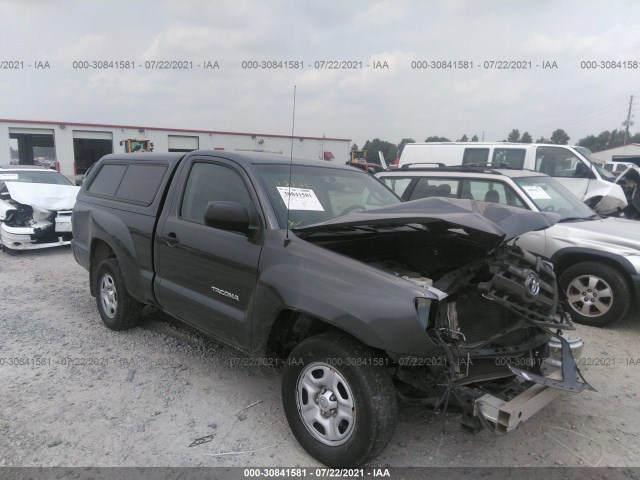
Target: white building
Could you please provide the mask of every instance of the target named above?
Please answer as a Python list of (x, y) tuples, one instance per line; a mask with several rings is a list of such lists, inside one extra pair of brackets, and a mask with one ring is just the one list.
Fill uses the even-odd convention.
[(71, 176), (80, 175), (92, 164), (105, 154), (123, 152), (125, 147), (119, 143), (126, 139), (145, 139), (153, 142), (155, 152), (186, 152), (197, 149), (266, 152), (276, 153), (289, 156), (292, 148), (294, 157), (310, 159), (327, 160), (343, 163), (349, 160), (351, 139), (298, 136), (293, 137), (284, 135), (159, 128), (138, 126), (0, 119), (0, 164), (55, 164), (64, 175)]
[(636, 143), (626, 145), (592, 153), (591, 157), (601, 163), (608, 163), (615, 161), (630, 162), (632, 158), (640, 159), (640, 144)]

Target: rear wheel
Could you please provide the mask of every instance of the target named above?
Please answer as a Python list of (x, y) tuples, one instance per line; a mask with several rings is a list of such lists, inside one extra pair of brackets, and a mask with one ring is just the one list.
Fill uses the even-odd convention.
[(602, 327), (609, 325), (623, 318), (629, 310), (632, 300), (631, 290), (623, 274), (611, 266), (597, 262), (583, 262), (572, 266), (564, 271), (560, 276), (560, 284), (566, 293), (572, 319), (579, 323), (593, 326)]
[(352, 467), (361, 465), (376, 456), (387, 444), (393, 434), (397, 420), (397, 407), (395, 390), (390, 375), (385, 371), (384, 362), (385, 358), (351, 337), (338, 333), (327, 333), (308, 338), (293, 349), (284, 370), (282, 388), (283, 405), (289, 425), (301, 446), (314, 458), (331, 467)]
[(106, 326), (113, 330), (122, 330), (136, 326), (139, 322), (143, 305), (130, 296), (126, 289), (118, 263), (115, 258), (110, 258), (101, 262), (96, 271), (96, 280), (97, 292), (96, 296), (97, 306), (102, 319)]

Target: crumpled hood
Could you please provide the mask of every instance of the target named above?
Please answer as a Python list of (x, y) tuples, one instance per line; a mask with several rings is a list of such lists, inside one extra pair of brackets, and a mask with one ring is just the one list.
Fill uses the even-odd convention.
[(561, 218), (558, 214), (547, 212), (541, 213), (519, 208), (472, 200), (465, 200), (431, 197), (370, 210), (355, 212), (321, 223), (293, 229), (300, 237), (313, 232), (329, 231), (358, 226), (389, 227), (410, 224), (420, 224), (434, 228), (458, 228), (462, 229), (484, 247), (491, 248), (505, 240), (509, 240), (529, 231), (545, 229), (555, 224)]
[(61, 210), (71, 210), (75, 203), (80, 187), (76, 186), (66, 185), (34, 183), (16, 182), (7, 182), (5, 183), (12, 200), (22, 204), (28, 205), (42, 209), (54, 211)]

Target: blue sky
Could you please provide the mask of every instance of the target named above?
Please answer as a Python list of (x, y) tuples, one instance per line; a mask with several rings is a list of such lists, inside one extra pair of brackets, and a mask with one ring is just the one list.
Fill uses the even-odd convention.
[[(546, 1), (314, 1), (221, 1), (201, 0), (165, 1), (4, 1), (0, 5), (4, 21), (0, 34), (0, 60), (49, 61), (51, 70), (0, 70), (0, 118), (10, 118), (290, 134), (293, 85), (297, 85), (296, 135), (351, 138), (359, 144), (375, 136), (396, 143), (406, 136), (421, 141), (428, 135), (443, 135), (455, 140), (464, 134), (484, 136), (487, 141), (504, 139), (512, 128), (530, 132), (534, 139), (563, 127), (574, 141), (588, 134), (622, 127), (631, 94), (640, 102), (640, 69), (593, 70), (580, 68), (581, 61), (640, 61), (640, 2)], [(144, 69), (145, 62), (155, 60), (218, 61), (220, 70), (205, 71), (200, 68), (166, 71)], [(73, 70), (74, 60), (133, 60), (136, 70)], [(410, 68), (414, 60), (460, 60), (473, 62), (473, 70), (420, 70)], [(303, 70), (243, 70), (241, 61), (297, 60), (306, 63)], [(387, 62), (389, 69), (326, 70), (313, 68), (315, 61)], [(484, 62), (505, 60), (531, 62), (531, 70), (501, 70), (484, 68)], [(542, 62), (556, 62), (558, 69), (541, 69)]]

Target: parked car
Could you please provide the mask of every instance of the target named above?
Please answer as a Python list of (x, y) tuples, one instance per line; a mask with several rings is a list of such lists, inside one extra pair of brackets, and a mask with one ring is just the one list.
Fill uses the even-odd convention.
[(632, 305), (640, 300), (640, 231), (638, 223), (627, 219), (602, 217), (582, 203), (555, 179), (541, 173), (515, 169), (492, 169), (468, 166), (459, 168), (406, 168), (377, 174), (380, 179), (406, 201), (428, 197), (469, 198), (536, 211), (550, 211), (560, 214), (559, 223), (545, 230), (525, 233), (516, 240), (518, 245), (553, 262), (570, 306), (572, 318), (577, 322), (595, 326), (606, 326), (624, 317)]
[(0, 238), (3, 248), (10, 251), (39, 249), (62, 245), (69, 245), (72, 237), (71, 220), (72, 210), (79, 187), (74, 186), (66, 177), (55, 171), (39, 166), (8, 165), (0, 167)]
[(527, 230), (549, 227), (558, 217), (492, 204), (479, 213), (476, 202), (442, 199), (405, 203), (370, 174), (343, 165), (289, 159), (278, 155), (196, 151), (186, 154), (114, 154), (101, 158), (83, 184), (73, 214), (75, 260), (89, 271), (90, 289), (105, 326), (118, 331), (138, 323), (142, 306), (147, 303), (267, 363), (283, 362), (282, 398), (285, 414), (296, 439), (313, 457), (330, 466), (358, 466), (375, 457), (391, 439), (397, 420), (396, 389), (402, 396), (418, 397), (424, 405), (446, 410), (450, 405), (462, 410), (462, 425), (474, 431), (487, 427), (506, 433), (534, 414), (562, 390), (577, 392), (591, 387), (581, 379), (571, 349), (580, 354), (581, 342), (570, 342), (558, 332), (573, 326), (559, 304), (553, 268), (535, 256), (505, 242)]
[(404, 148), (397, 167), (413, 164), (438, 162), (448, 166), (457, 166), (471, 164), (533, 170), (553, 177), (576, 196), (600, 213), (606, 215), (618, 215), (628, 204), (622, 189), (616, 182), (616, 176), (608, 172), (598, 164), (590, 161), (587, 155), (588, 149), (565, 145), (543, 144), (464, 142), (433, 142), (431, 143), (409, 143)]

